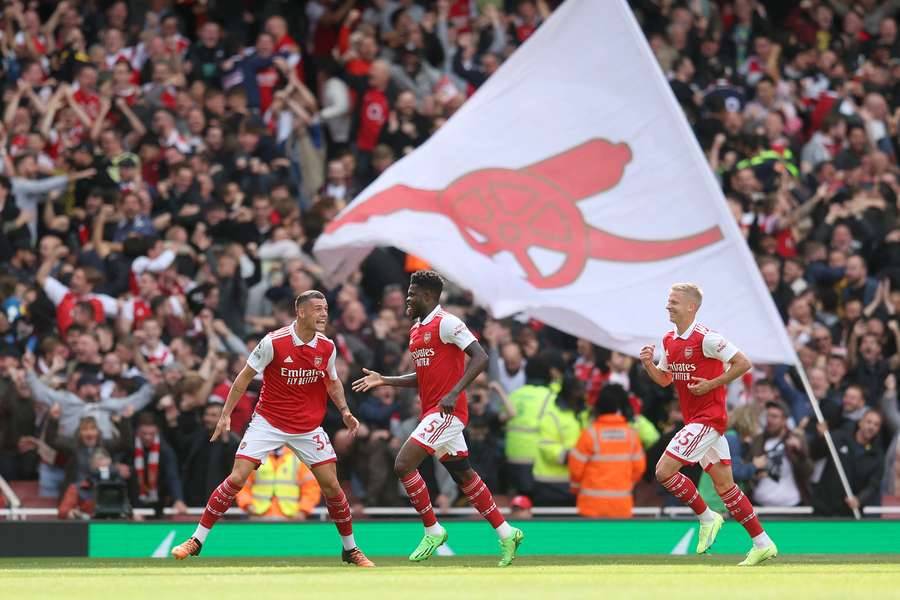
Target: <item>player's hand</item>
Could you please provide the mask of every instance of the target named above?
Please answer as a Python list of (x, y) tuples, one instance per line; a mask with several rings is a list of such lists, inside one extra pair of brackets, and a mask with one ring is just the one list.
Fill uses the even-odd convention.
[(342, 416), (343, 422), (348, 431), (351, 438), (356, 436), (360, 426), (358, 419), (348, 412)]
[(440, 412), (443, 416), (452, 415), (455, 409), (458, 395), (459, 394), (451, 392), (443, 397), (439, 402)]
[(368, 369), (362, 368), (363, 372), (365, 376), (353, 382), (352, 386), (352, 390), (356, 392), (365, 392), (385, 384), (383, 376), (379, 373)]
[(697, 377), (692, 377), (691, 380), (694, 383), (689, 383), (687, 387), (690, 392), (695, 395), (702, 395), (708, 393), (717, 387), (709, 380)]
[(215, 430), (210, 439), (210, 443), (216, 440), (222, 435), (230, 431), (230, 416), (223, 414), (217, 423)]
[(646, 365), (652, 363), (655, 350), (655, 345), (646, 345), (642, 347), (640, 352), (639, 357), (642, 363)]

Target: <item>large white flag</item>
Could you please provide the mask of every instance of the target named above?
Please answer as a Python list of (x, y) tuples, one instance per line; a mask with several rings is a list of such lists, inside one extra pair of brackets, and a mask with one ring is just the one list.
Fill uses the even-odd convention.
[(391, 245), (421, 257), (475, 295), (498, 318), (521, 312), (599, 345), (636, 355), (643, 343), (658, 341), (669, 325), (664, 307), (671, 283), (693, 280), (706, 292), (699, 319), (737, 344), (754, 361), (794, 363), (795, 355), (775, 307), (701, 151), (625, 0), (567, 0), (548, 20), (434, 136), (372, 183), (330, 225), (314, 247), (319, 260), (336, 281), (350, 274), (374, 246)]

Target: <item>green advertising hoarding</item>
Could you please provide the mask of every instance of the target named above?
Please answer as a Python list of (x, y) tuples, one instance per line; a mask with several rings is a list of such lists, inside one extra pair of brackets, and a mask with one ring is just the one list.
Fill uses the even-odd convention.
[[(526, 533), (527, 540), (520, 554), (549, 555), (642, 554), (691, 554), (696, 543), (697, 521), (637, 521), (552, 520), (516, 522)], [(340, 544), (336, 530), (331, 523), (233, 523), (225, 522), (216, 526), (203, 548), (203, 557), (328, 556), (340, 554)], [(900, 553), (900, 521), (886, 520), (854, 521), (784, 521), (770, 520), (765, 522), (766, 530), (776, 542), (782, 554)], [(196, 527), (192, 524), (170, 523), (90, 523), (88, 534), (88, 555), (92, 557), (167, 557), (170, 549), (191, 535)], [(405, 556), (416, 546), (422, 534), (422, 524), (408, 521), (369, 521), (354, 523), (354, 533), (359, 544), (369, 556)], [(497, 550), (496, 535), (486, 523), (479, 521), (446, 521), (450, 537), (444, 553), (459, 555), (494, 555)], [(718, 538), (714, 549), (716, 554), (744, 554), (750, 545), (746, 532), (735, 522), (727, 522)]]

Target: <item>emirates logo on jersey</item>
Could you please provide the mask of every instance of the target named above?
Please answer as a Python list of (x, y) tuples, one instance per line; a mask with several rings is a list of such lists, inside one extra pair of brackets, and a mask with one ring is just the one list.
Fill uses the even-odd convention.
[(423, 340), (426, 344), (430, 342), (432, 337), (432, 336), (431, 332), (425, 332), (423, 336)]
[(314, 366), (317, 368), (321, 367), (323, 360), (324, 359), (320, 356), (316, 356), (314, 360)]
[(693, 347), (689, 346), (684, 349), (684, 356), (686, 359), (690, 359), (693, 355)]

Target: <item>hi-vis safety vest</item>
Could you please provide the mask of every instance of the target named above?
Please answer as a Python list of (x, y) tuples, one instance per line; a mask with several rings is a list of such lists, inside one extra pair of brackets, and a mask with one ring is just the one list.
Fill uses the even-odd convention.
[(646, 466), (646, 459), (638, 434), (629, 426), (624, 417), (618, 414), (605, 414), (597, 417), (590, 427), (582, 432), (574, 449), (569, 453), (568, 464), (572, 490), (577, 494), (576, 507), (581, 516), (631, 518), (633, 503), (632, 490), (643, 474)]
[(586, 413), (577, 414), (571, 410), (561, 410), (554, 401), (547, 405), (539, 422), (537, 452), (533, 468), (533, 475), (535, 482), (550, 483), (569, 483), (569, 473), (567, 464), (565, 460), (566, 453), (574, 447), (587, 420)]
[[(302, 509), (307, 512), (318, 503), (320, 493), (312, 472), (289, 450), (278, 457), (272, 452), (252, 476), (253, 480), (248, 482), (251, 512), (256, 515), (293, 517)], [(315, 498), (306, 498), (314, 491)]]
[(513, 405), (516, 414), (506, 424), (506, 437), (505, 450), (508, 463), (529, 465), (534, 463), (539, 439), (539, 424), (546, 407), (554, 403), (556, 393), (550, 386), (526, 384), (513, 391), (509, 397), (509, 402)]

